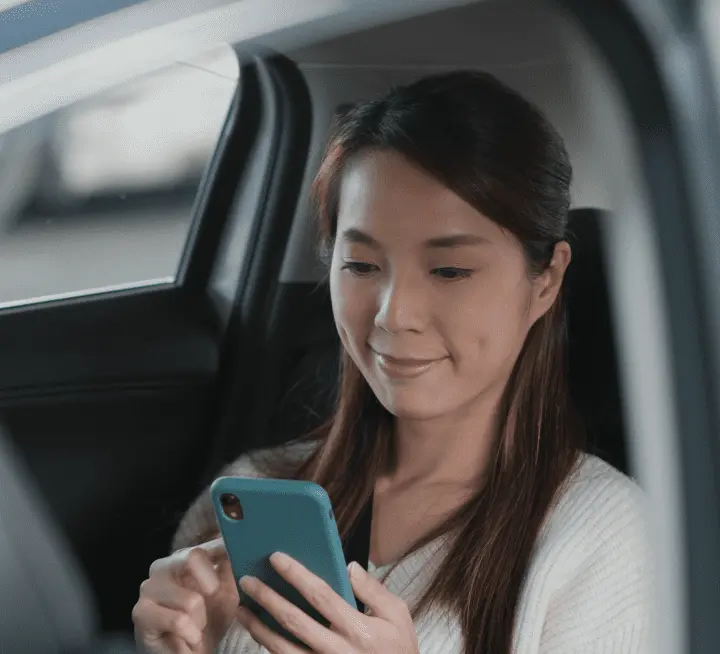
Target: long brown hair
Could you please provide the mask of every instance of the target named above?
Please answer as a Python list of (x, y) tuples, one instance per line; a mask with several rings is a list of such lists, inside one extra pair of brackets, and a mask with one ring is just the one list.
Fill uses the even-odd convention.
[[(426, 77), (407, 86), (395, 88), (382, 99), (358, 104), (339, 116), (313, 188), (322, 249), (331, 252), (336, 234), (340, 178), (349, 159), (363, 149), (397, 150), (495, 222), (512, 232), (524, 246), (530, 276), (547, 268), (557, 242), (566, 238), (571, 167), (561, 138), (538, 110), (487, 73), (455, 72)], [(566, 333), (562, 290), (552, 308), (532, 326), (506, 387), (498, 413), (494, 451), (481, 488), (438, 527), (413, 546), (411, 553), (443, 535), (453, 536), (434, 580), (412, 609), (414, 619), (432, 606), (443, 606), (459, 616), (468, 654), (508, 654), (513, 640), (514, 614), (536, 540), (555, 497), (572, 471), (584, 446), (583, 435), (570, 402), (566, 381)], [(372, 493), (377, 475), (392, 467), (394, 448), (393, 417), (378, 401), (346, 350), (341, 356), (341, 378), (335, 414), (328, 422), (302, 440), (320, 440), (319, 448), (299, 466), (277, 458), (259, 463), (270, 476), (313, 480), (325, 487), (332, 501), (341, 536), (347, 536)]]

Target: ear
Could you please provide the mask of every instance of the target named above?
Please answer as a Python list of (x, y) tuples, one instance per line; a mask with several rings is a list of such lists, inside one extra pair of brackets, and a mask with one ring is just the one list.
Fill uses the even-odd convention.
[(533, 324), (550, 310), (559, 294), (566, 271), (572, 256), (570, 245), (565, 241), (560, 241), (555, 246), (553, 256), (549, 265), (533, 282), (533, 293), (531, 311), (531, 319)]

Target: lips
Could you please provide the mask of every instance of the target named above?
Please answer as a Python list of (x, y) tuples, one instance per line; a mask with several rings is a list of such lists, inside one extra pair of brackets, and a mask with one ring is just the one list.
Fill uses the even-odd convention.
[(400, 357), (396, 357), (378, 352), (375, 353), (385, 360), (394, 364), (404, 366), (421, 366), (435, 361), (438, 359), (424, 359)]
[(405, 357), (397, 357), (386, 354), (381, 354), (373, 349), (374, 356), (378, 366), (388, 377), (399, 379), (408, 379), (420, 376), (432, 369), (438, 362), (443, 361), (445, 357), (434, 359), (425, 359)]

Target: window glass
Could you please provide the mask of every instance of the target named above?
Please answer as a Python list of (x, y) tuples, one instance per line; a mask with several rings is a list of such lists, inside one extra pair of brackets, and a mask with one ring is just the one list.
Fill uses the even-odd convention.
[(238, 83), (239, 67), (235, 52), (229, 47), (189, 61), (184, 61), (71, 105), (0, 135), (0, 307), (124, 288), (169, 283), (175, 279), (192, 220), (192, 209), (202, 178), (216, 145)]
[[(704, 0), (699, 5), (700, 25), (708, 52), (711, 71), (715, 85), (715, 96), (718, 103), (720, 103), (720, 0)], [(720, 107), (718, 107), (718, 119), (720, 122)]]

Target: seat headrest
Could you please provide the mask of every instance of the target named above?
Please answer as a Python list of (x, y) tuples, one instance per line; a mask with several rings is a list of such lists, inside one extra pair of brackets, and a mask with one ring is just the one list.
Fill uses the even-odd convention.
[(582, 417), (587, 431), (591, 450), (621, 470), (627, 471), (626, 435), (623, 418), (618, 370), (618, 363), (602, 239), (602, 222), (609, 214), (593, 209), (580, 209), (571, 211), (568, 228), (573, 257), (565, 278), (568, 325), (568, 347), (569, 381), (572, 398)]

